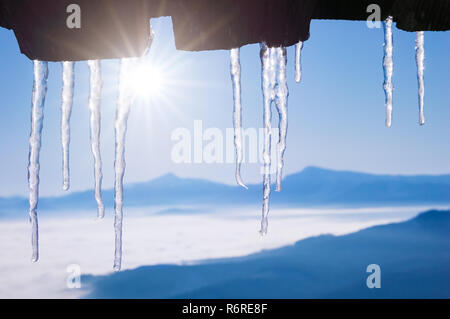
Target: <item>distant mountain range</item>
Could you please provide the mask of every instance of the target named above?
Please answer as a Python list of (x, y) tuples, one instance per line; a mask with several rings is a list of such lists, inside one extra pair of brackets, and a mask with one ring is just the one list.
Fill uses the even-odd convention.
[[(279, 193), (273, 192), (271, 204), (277, 206), (353, 206), (372, 205), (376, 206), (395, 205), (450, 204), (450, 175), (428, 176), (424, 175), (412, 176), (377, 175), (345, 171), (337, 171), (313, 167), (309, 167), (298, 173), (286, 177), (283, 182), (283, 190)], [(172, 174), (168, 174), (148, 182), (125, 185), (125, 206), (178, 205), (254, 205), (260, 202), (262, 188), (260, 184), (250, 185), (248, 190), (235, 186), (227, 185), (200, 179), (180, 178)], [(74, 210), (95, 209), (96, 205), (93, 195), (93, 191), (75, 192), (61, 197), (44, 197), (39, 200), (39, 210)], [(28, 199), (21, 197), (0, 198), (0, 216), (9, 216), (18, 211), (26, 211), (28, 207)], [(114, 193), (112, 189), (103, 190), (103, 196), (106, 206), (113, 207)]]
[[(96, 298), (184, 298), (188, 299), (203, 298), (284, 298), (450, 298), (450, 211), (429, 211), (405, 222), (373, 227), (351, 234), (338, 237), (327, 235), (301, 240), (294, 245), (274, 250), (266, 251), (246, 257), (216, 260), (185, 266), (168, 265), (148, 266), (103, 276), (86, 276), (82, 278), (83, 285), (90, 291), (87, 297)], [(366, 280), (369, 275), (366, 270), (369, 264), (378, 264), (381, 270), (381, 288), (368, 289)]]

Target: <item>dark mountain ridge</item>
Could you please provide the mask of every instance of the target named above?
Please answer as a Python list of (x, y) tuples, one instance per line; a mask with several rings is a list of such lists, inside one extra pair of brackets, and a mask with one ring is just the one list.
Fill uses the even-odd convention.
[[(279, 193), (273, 192), (271, 205), (278, 206), (298, 207), (307, 206), (366, 206), (438, 204), (444, 205), (450, 204), (450, 175), (439, 175), (435, 176), (427, 175), (408, 176), (398, 175), (378, 175), (345, 171), (337, 171), (313, 167), (309, 167), (298, 173), (287, 176), (283, 182), (283, 190)], [(124, 190), (126, 206), (185, 205), (258, 205), (261, 199), (261, 184), (249, 185), (249, 189), (245, 190), (240, 187), (223, 184), (202, 179), (180, 178), (172, 174), (168, 174), (150, 181), (126, 185)], [(92, 191), (84, 191), (70, 194), (60, 197), (44, 197), (39, 200), (39, 210), (88, 210), (97, 208)], [(28, 199), (20, 197), (0, 198), (0, 216), (10, 215), (18, 211), (26, 211), (28, 207)], [(114, 193), (112, 189), (107, 189), (102, 192), (106, 207), (113, 207)]]

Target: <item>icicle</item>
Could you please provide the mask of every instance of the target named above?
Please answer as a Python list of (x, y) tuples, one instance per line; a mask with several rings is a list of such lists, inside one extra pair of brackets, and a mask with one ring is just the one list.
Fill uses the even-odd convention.
[(269, 76), (270, 90), (270, 94), (271, 102), (274, 102), (276, 97), (276, 92), (275, 90), (277, 78), (276, 70), (277, 72), (277, 55), (276, 57), (277, 52), (276, 48), (272, 47), (270, 48), (269, 49)]
[(31, 131), (29, 141), (28, 177), (29, 191), (29, 210), (30, 220), (32, 227), (32, 261), (37, 262), (39, 258), (38, 229), (38, 222), (37, 209), (39, 193), (39, 174), (40, 166), (39, 159), (41, 144), (41, 134), (43, 126), (45, 97), (46, 98), (48, 73), (48, 63), (46, 62), (36, 60), (33, 61), (34, 67), (34, 78), (32, 100), (31, 125)]
[(392, 29), (393, 17), (389, 16), (386, 20), (384, 24), (385, 41), (384, 44), (384, 59), (383, 63), (384, 69), (384, 87), (386, 98), (385, 102), (386, 106), (386, 126), (391, 128), (392, 122), (393, 96), (393, 87), (392, 78), (394, 65), (393, 58), (393, 38)]
[(91, 147), (94, 158), (95, 193), (95, 197), (97, 204), (98, 218), (104, 218), (104, 205), (101, 193), (102, 177), (102, 166), (100, 150), (100, 139), (101, 117), (101, 93), (102, 89), (101, 68), (100, 60), (89, 60), (88, 64), (90, 71), (90, 93), (89, 100)]
[(115, 247), (114, 270), (118, 271), (121, 267), (122, 251), (122, 231), (123, 209), (123, 180), (125, 169), (125, 140), (127, 128), (127, 122), (133, 98), (130, 88), (130, 83), (129, 74), (134, 65), (137, 60), (136, 58), (123, 58), (121, 62), (119, 80), (119, 90), (116, 113), (115, 124), (115, 161), (114, 165), (115, 169), (115, 218), (114, 222), (115, 232)]
[(235, 177), (238, 184), (243, 187), (249, 189), (244, 183), (241, 176), (241, 165), (243, 160), (242, 129), (242, 115), (241, 92), (241, 76), (240, 53), (240, 48), (235, 48), (230, 51), (231, 68), (230, 68), (232, 80), (233, 87), (234, 107), (233, 111), (234, 131), (235, 132), (234, 139), (234, 143), (236, 151), (236, 168)]
[(286, 148), (287, 124), (287, 107), (288, 97), (289, 93), (287, 84), (286, 73), (287, 55), (286, 50), (283, 46), (283, 48), (277, 48), (278, 58), (278, 73), (276, 91), (277, 102), (276, 104), (279, 117), (279, 140), (277, 146), (277, 168), (276, 187), (276, 191), (281, 191), (282, 175), (282, 171), (284, 163), (284, 155)]
[(72, 108), (73, 103), (74, 87), (74, 62), (64, 61), (66, 62), (62, 62), (63, 72), (63, 78), (62, 101), (61, 110), (62, 114), (61, 121), (61, 135), (63, 155), (63, 190), (68, 190), (70, 186), (69, 156), (70, 130), (70, 119)]
[(424, 64), (425, 60), (424, 37), (424, 32), (422, 31), (417, 32), (416, 47), (415, 46), (416, 54), (417, 74), (419, 89), (418, 87), (419, 105), (419, 125), (425, 125), (424, 106), (424, 93), (425, 93), (424, 74), (425, 65)]
[(264, 163), (263, 180), (263, 201), (261, 225), (261, 229), (260, 231), (261, 235), (267, 234), (270, 195), (270, 183), (271, 185), (270, 176), (271, 154), (271, 133), (272, 129), (271, 122), (271, 105), (275, 96), (274, 90), (275, 80), (275, 74), (274, 70), (275, 66), (275, 62), (273, 56), (274, 50), (270, 49), (263, 43), (261, 46), (260, 54), (262, 69), (262, 86), (264, 105), (264, 113), (263, 117), (264, 121), (264, 138), (263, 159)]
[(303, 41), (299, 41), (296, 46), (296, 61), (295, 76), (295, 80), (297, 83), (301, 82), (302, 73), (301, 66), (301, 53), (303, 46)]

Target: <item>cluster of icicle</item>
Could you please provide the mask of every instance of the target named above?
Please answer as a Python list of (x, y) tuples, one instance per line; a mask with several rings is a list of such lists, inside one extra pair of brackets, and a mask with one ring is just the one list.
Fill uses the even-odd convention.
[[(271, 123), (272, 113), (271, 109), (273, 104), (276, 108), (279, 119), (279, 134), (277, 148), (277, 158), (276, 191), (281, 191), (282, 172), (284, 160), (284, 155), (286, 147), (287, 127), (287, 108), (289, 91), (287, 86), (286, 69), (287, 59), (286, 48), (282, 47), (269, 47), (263, 42), (260, 47), (260, 54), (262, 73), (261, 78), (264, 104), (263, 109), (264, 134), (263, 155), (264, 166), (263, 167), (263, 204), (260, 234), (267, 234), (270, 195), (271, 189), (271, 178), (270, 174), (271, 158), (271, 138), (272, 127)], [(241, 80), (240, 50), (236, 48), (231, 50), (230, 54), (231, 66), (231, 73), (234, 96), (234, 108), (233, 115), (235, 135), (234, 140), (236, 152), (236, 179), (237, 183), (247, 189), (242, 180), (240, 171), (243, 158), (241, 88), (240, 84)], [(298, 47), (296, 70), (296, 80), (300, 81), (300, 52), (302, 44), (300, 43)]]
[[(284, 163), (284, 154), (286, 147), (287, 123), (287, 100), (289, 94), (286, 79), (286, 66), (287, 60), (285, 47), (274, 48), (262, 43), (260, 54), (262, 70), (261, 78), (263, 97), (263, 122), (264, 126), (263, 161), (263, 200), (261, 226), (260, 234), (267, 234), (271, 181), (270, 171), (271, 161), (271, 121), (272, 115), (271, 110), (273, 104), (277, 108), (279, 119), (279, 137), (277, 147), (276, 191), (281, 191), (282, 171)], [(242, 114), (241, 91), (240, 84), (241, 80), (240, 49), (236, 48), (230, 51), (231, 71), (234, 99), (233, 119), (234, 125), (234, 141), (236, 153), (236, 171), (235, 175), (237, 183), (247, 189), (242, 179), (240, 171), (243, 159)], [(393, 84), (392, 79), (394, 67), (393, 56), (393, 38), (392, 27), (393, 19), (390, 15), (384, 23), (384, 32), (385, 36), (383, 65), (384, 73), (384, 88), (386, 99), (386, 126), (391, 128), (392, 122), (393, 100)], [(419, 124), (423, 126), (425, 122), (424, 109), (424, 62), (425, 58), (424, 43), (424, 32), (420, 30), (417, 34), (415, 50), (417, 68), (419, 104)], [(304, 42), (300, 41), (296, 46), (295, 55), (295, 80), (298, 84), (302, 79), (301, 63), (301, 54)]]
[[(263, 202), (260, 234), (267, 234), (270, 195), (271, 189), (271, 177), (270, 173), (271, 159), (272, 105), (276, 108), (279, 120), (279, 132), (277, 150), (276, 191), (281, 191), (282, 173), (286, 148), (288, 91), (286, 72), (287, 56), (285, 47), (269, 47), (264, 43), (260, 44), (261, 73), (261, 82), (263, 97), (263, 112), (264, 132), (263, 155)], [(123, 185), (123, 179), (125, 171), (125, 140), (127, 128), (127, 122), (133, 100), (129, 80), (129, 76), (139, 59), (135, 58), (123, 58), (120, 63), (119, 88), (115, 121), (115, 191), (114, 195), (115, 203), (115, 246), (114, 269), (120, 271), (122, 256)], [(32, 259), (35, 263), (39, 259), (38, 232), (38, 220), (37, 209), (39, 193), (39, 157), (43, 124), (45, 99), (47, 90), (48, 62), (35, 60), (32, 102), (28, 173), (29, 191), (29, 212), (32, 229)], [(104, 218), (104, 205), (101, 193), (102, 177), (102, 164), (100, 152), (101, 106), (102, 81), (101, 74), (101, 61), (87, 61), (90, 72), (90, 91), (88, 105), (90, 113), (90, 126), (91, 148), (94, 158), (95, 196), (98, 218)], [(63, 189), (67, 191), (70, 187), (69, 153), (70, 133), (70, 118), (73, 105), (75, 62), (62, 62), (63, 72), (63, 80), (61, 114), (61, 135), (63, 159)], [(241, 167), (243, 160), (243, 148), (241, 82), (240, 48), (231, 49), (230, 55), (234, 102), (233, 117), (235, 132), (234, 141), (236, 152), (236, 181), (242, 187), (247, 188), (241, 177)], [(393, 58), (393, 48), (392, 17), (388, 17), (384, 24), (385, 37), (383, 66), (384, 70), (384, 87), (386, 98), (386, 126), (390, 127), (392, 123), (393, 95), (393, 84), (392, 79), (394, 67)], [(416, 53), (417, 74), (419, 87), (419, 122), (422, 126), (425, 122), (424, 111), (424, 32), (417, 32)], [(299, 42), (296, 47), (295, 66), (295, 82), (301, 82), (301, 53), (304, 42)]]
[[(393, 90), (394, 88), (392, 78), (394, 69), (393, 52), (394, 48), (393, 41), (393, 30), (392, 32), (393, 17), (389, 16), (384, 22), (384, 33), (385, 37), (384, 46), (384, 57), (383, 61), (384, 77), (384, 83), (386, 114), (386, 126), (391, 127), (392, 123), (393, 101)], [(417, 70), (418, 86), (419, 110), (419, 125), (425, 125), (424, 106), (424, 101), (425, 87), (424, 80), (425, 60), (424, 37), (424, 32), (419, 30), (416, 34), (416, 47), (415, 45)]]
[[(32, 228), (32, 261), (36, 262), (39, 258), (38, 223), (37, 211), (39, 187), (39, 156), (41, 145), (41, 134), (43, 126), (44, 107), (47, 88), (48, 70), (48, 62), (34, 60), (34, 77), (31, 118), (31, 128), (28, 172), (29, 190), (29, 200), (30, 206), (29, 211)], [(116, 136), (115, 149), (115, 248), (114, 269), (119, 270), (121, 266), (122, 244), (121, 240), (122, 235), (123, 180), (125, 168), (125, 136), (127, 128), (127, 121), (133, 99), (128, 81), (128, 75), (138, 58), (127, 58), (121, 60), (119, 87), (115, 124), (115, 132)], [(104, 205), (101, 194), (102, 172), (102, 165), (100, 151), (101, 95), (102, 91), (101, 62), (96, 60), (87, 62), (90, 72), (90, 92), (88, 104), (90, 115), (90, 125), (91, 147), (94, 159), (95, 192), (94, 193), (97, 204), (98, 218), (104, 218)], [(68, 190), (70, 186), (69, 155), (70, 131), (70, 119), (73, 102), (74, 90), (74, 62), (62, 62), (63, 76), (61, 114), (61, 135), (63, 159), (63, 190)]]

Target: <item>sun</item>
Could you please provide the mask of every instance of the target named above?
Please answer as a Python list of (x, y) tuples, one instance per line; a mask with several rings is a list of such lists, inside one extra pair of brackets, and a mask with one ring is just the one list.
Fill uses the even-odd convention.
[(155, 98), (163, 92), (160, 91), (164, 90), (166, 80), (161, 68), (147, 60), (142, 60), (137, 63), (128, 76), (127, 82), (135, 97), (135, 98), (143, 100), (150, 100)]

